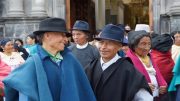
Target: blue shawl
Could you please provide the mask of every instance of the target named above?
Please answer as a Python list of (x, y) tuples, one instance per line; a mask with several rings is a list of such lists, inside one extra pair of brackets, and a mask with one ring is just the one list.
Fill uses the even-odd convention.
[(179, 55), (176, 61), (175, 65), (173, 69), (173, 73), (174, 75), (172, 81), (171, 79), (171, 83), (168, 89), (168, 91), (176, 91), (177, 90), (176, 87), (178, 85), (180, 85), (180, 55)]
[[(19, 92), (27, 96), (28, 97), (28, 101), (53, 101), (48, 84), (48, 80), (41, 61), (39, 56), (36, 54), (34, 54), (26, 60), (25, 64), (16, 69), (3, 81), (5, 85), (5, 93), (6, 101), (18, 101)], [(63, 79), (60, 97), (60, 101), (96, 101), (95, 97), (92, 90), (88, 80), (80, 64), (75, 58), (72, 54), (72, 53), (67, 50), (64, 51), (68, 51), (62, 54), (64, 59), (63, 59), (61, 68), (62, 68), (64, 74), (62, 79)]]

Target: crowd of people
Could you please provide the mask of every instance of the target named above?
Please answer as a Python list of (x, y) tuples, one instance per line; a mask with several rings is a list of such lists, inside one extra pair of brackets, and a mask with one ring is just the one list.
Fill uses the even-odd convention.
[[(0, 42), (1, 49), (0, 56), (0, 101), (77, 101), (180, 101), (180, 31), (175, 31), (171, 33), (161, 34), (151, 32), (149, 26), (145, 24), (137, 24), (134, 30), (129, 27), (131, 26), (120, 24), (117, 25), (113, 24), (108, 24), (103, 27), (94, 38), (93, 42), (89, 42), (89, 37), (92, 34), (88, 22), (81, 20), (77, 20), (74, 24), (70, 32), (66, 29), (66, 23), (64, 19), (58, 18), (47, 18), (40, 22), (39, 29), (28, 35), (27, 35), (25, 45), (21, 38), (13, 40), (4, 37)], [(73, 42), (71, 42), (69, 38), (72, 38)]]

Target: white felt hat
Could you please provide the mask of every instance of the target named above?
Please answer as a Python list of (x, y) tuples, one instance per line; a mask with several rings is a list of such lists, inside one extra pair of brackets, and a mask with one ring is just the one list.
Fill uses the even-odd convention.
[(135, 31), (138, 31), (143, 30), (149, 33), (150, 32), (150, 28), (149, 25), (145, 24), (137, 24), (135, 28)]

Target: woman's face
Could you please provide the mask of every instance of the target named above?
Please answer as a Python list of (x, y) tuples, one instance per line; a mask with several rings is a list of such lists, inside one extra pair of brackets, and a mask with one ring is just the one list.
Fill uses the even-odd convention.
[(8, 41), (10, 42), (7, 42), (3, 48), (4, 53), (5, 52), (9, 52), (7, 53), (12, 52), (14, 51), (13, 41), (12, 43), (12, 41)]
[(175, 41), (175, 43), (174, 44), (178, 46), (180, 46), (180, 33), (178, 33), (174, 35)]
[(35, 39), (30, 38), (32, 37), (27, 37), (26, 42), (28, 45), (32, 45), (35, 44)]
[(138, 44), (135, 48), (135, 53), (140, 56), (142, 57), (146, 56), (149, 52), (151, 47), (151, 41), (150, 37), (144, 36), (145, 37), (141, 38)]
[(75, 43), (81, 45), (83, 45), (87, 43), (87, 38), (88, 38), (86, 34), (82, 31), (77, 30), (73, 30), (72, 32), (72, 36)]

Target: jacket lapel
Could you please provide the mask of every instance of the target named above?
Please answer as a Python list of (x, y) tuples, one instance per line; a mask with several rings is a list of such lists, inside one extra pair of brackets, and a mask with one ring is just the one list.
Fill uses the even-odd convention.
[(102, 74), (101, 83), (102, 85), (99, 87), (103, 87), (103, 86), (114, 72), (115, 72), (118, 67), (119, 69), (122, 62), (124, 59), (125, 58), (121, 58), (119, 59), (114, 63), (111, 65), (105, 70), (104, 71)]
[(94, 89), (96, 92), (99, 81), (100, 83), (101, 76), (103, 71), (101, 67), (100, 61), (98, 61), (100, 60), (96, 61), (96, 63), (93, 68), (94, 68), (94, 69), (93, 73), (94, 71), (93, 75), (94, 73), (93, 77), (93, 81)]

